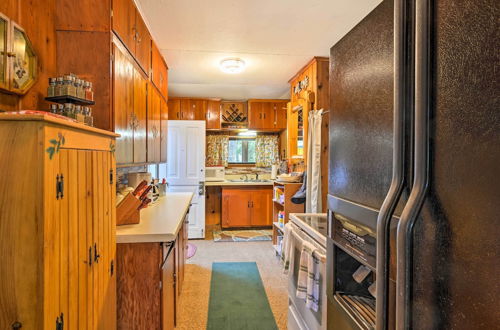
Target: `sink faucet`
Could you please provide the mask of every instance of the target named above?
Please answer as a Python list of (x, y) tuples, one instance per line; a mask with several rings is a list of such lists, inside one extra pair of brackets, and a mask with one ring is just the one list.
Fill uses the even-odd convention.
[(259, 173), (255, 173), (255, 179), (256, 181), (259, 180)]

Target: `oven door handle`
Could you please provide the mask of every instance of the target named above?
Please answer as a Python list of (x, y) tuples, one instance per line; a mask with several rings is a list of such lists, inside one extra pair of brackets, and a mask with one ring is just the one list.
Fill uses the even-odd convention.
[(407, 84), (409, 71), (406, 65), (408, 38), (406, 26), (406, 16), (408, 1), (404, 0), (394, 0), (394, 85), (393, 140), (392, 178), (390, 187), (377, 217), (376, 246), (376, 330), (388, 330), (388, 310), (390, 250), (390, 226), (392, 217), (405, 185), (405, 158), (406, 114), (411, 102), (407, 95), (408, 88)]
[(397, 251), (396, 266), (396, 330), (410, 329), (411, 324), (411, 304), (410, 297), (412, 288), (411, 283), (413, 240), (413, 230), (426, 196), (429, 184), (429, 138), (430, 80), (430, 57), (429, 53), (430, 43), (430, 0), (416, 0), (415, 5), (415, 90), (414, 125), (415, 138), (414, 147), (414, 168), (415, 178), (408, 202), (403, 210), (398, 226), (396, 247)]

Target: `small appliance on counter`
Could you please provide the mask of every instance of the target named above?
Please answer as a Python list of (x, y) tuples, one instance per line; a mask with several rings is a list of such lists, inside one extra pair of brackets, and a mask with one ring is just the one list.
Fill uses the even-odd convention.
[(220, 182), (225, 180), (225, 169), (222, 165), (217, 167), (206, 167), (205, 170), (205, 182)]
[(152, 177), (151, 173), (147, 172), (132, 172), (127, 174), (128, 186), (131, 187), (136, 187), (143, 181), (147, 181), (145, 182), (149, 183), (152, 181)]

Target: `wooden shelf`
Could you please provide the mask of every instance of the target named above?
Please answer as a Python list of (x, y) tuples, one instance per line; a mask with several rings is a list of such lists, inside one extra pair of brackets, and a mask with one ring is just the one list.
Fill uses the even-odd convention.
[(62, 104), (66, 103), (70, 103), (80, 105), (95, 105), (95, 101), (88, 100), (68, 95), (67, 95), (62, 96), (46, 97), (45, 100), (56, 103)]
[[(288, 218), (290, 213), (303, 213), (305, 204), (295, 204), (291, 202), (291, 199), (296, 192), (302, 187), (302, 183), (292, 183), (274, 182), (273, 189), (273, 244), (276, 245), (277, 241), (278, 231), (283, 232), (283, 228), (279, 226), (279, 223), (277, 222), (278, 214), (280, 211), (285, 213), (284, 223), (288, 223)], [(279, 188), (283, 192), (284, 196), (284, 204), (274, 199), (274, 188)]]

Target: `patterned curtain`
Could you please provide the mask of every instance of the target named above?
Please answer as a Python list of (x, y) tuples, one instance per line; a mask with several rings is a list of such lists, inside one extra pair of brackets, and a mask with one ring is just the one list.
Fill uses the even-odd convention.
[(279, 160), (279, 154), (278, 135), (258, 135), (256, 138), (256, 167), (270, 167), (275, 164), (278, 164)]
[(206, 152), (206, 166), (222, 166), (227, 167), (228, 163), (228, 149), (229, 135), (207, 135), (206, 138), (207, 139), (206, 143), (207, 147)]

